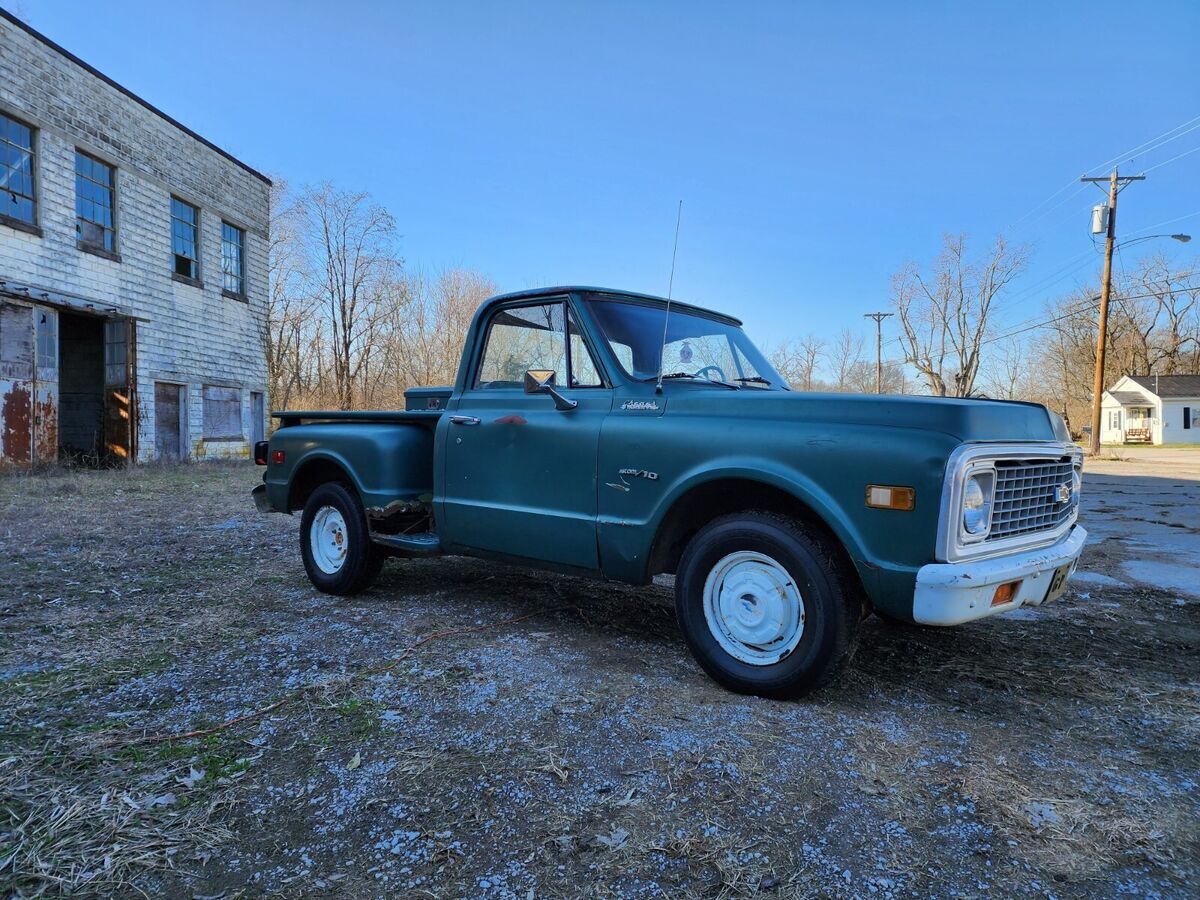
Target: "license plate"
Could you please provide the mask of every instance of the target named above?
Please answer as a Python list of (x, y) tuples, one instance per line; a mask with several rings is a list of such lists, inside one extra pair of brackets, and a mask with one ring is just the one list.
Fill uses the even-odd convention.
[(1072, 564), (1068, 563), (1056, 569), (1052, 578), (1046, 595), (1043, 602), (1051, 602), (1060, 598), (1065, 592)]

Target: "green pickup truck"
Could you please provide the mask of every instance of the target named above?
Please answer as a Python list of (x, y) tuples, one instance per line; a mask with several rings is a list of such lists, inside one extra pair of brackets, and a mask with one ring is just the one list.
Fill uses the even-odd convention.
[(728, 689), (778, 698), (798, 697), (829, 681), (853, 653), (860, 623), (871, 611), (890, 621), (950, 626), (1060, 597), (1087, 538), (1078, 518), (1082, 458), (1060, 418), (1039, 404), (904, 396), (794, 393), (730, 316), (648, 295), (586, 287), (564, 287), (506, 294), (487, 300), (473, 317), (454, 387), (409, 389), (404, 412), (277, 411), (278, 429), (254, 453), (266, 470), (253, 495), (259, 510), (301, 514), (300, 547), (308, 577), (319, 590), (345, 596), (370, 586), (388, 556), (466, 555), (636, 584), (672, 573), (680, 628), (699, 665)]

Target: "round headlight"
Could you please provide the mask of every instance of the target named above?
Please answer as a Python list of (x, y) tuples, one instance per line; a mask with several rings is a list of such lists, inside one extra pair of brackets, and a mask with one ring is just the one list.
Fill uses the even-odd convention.
[(969, 478), (965, 487), (963, 503), (963, 527), (970, 534), (976, 535), (984, 532), (988, 525), (990, 509), (990, 501), (978, 477)]

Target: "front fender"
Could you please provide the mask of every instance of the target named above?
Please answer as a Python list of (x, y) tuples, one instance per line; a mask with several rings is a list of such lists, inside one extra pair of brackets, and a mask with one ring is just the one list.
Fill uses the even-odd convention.
[(759, 483), (786, 493), (805, 506), (831, 529), (856, 563), (868, 555), (862, 537), (853, 520), (830, 493), (803, 473), (777, 466), (760, 459), (729, 457), (698, 464), (680, 475), (666, 489), (647, 517), (638, 520), (600, 515), (598, 525), (605, 573), (611, 577), (638, 583), (646, 581), (650, 574), (647, 570), (657, 536), (673, 508), (693, 490), (715, 482), (733, 480)]
[[(844, 546), (874, 602), (880, 592), (904, 594), (903, 582), (912, 581), (919, 566), (933, 559), (946, 459), (957, 440), (939, 433), (901, 428), (839, 424), (836, 428), (819, 423), (766, 423), (742, 421), (721, 430), (703, 426), (655, 429), (654, 440), (631, 425), (610, 431), (613, 440), (601, 449), (599, 489), (600, 494), (598, 535), (605, 574), (636, 583), (646, 580), (657, 534), (673, 508), (690, 492), (705, 484), (725, 480), (754, 482), (785, 493), (822, 521)], [(914, 487), (917, 501), (912, 511), (869, 509), (864, 501), (868, 484)], [(630, 463), (655, 474), (653, 482), (637, 477), (616, 481), (613, 476)], [(722, 452), (722, 446), (736, 441), (737, 449)], [(737, 508), (737, 504), (724, 502), (722, 508)]]
[(831, 493), (803, 472), (763, 459), (729, 457), (715, 460), (705, 466), (697, 466), (683, 475), (671, 488), (657, 508), (650, 523), (655, 535), (673, 506), (690, 491), (705, 484), (726, 479), (733, 479), (757, 482), (787, 493), (804, 505), (830, 528), (853, 558), (866, 557), (867, 550), (854, 520)]

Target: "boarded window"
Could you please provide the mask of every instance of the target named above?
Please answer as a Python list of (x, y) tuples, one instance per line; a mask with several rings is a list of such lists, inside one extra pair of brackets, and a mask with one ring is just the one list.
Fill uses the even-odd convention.
[(203, 388), (203, 437), (208, 440), (242, 440), (241, 389), (206, 385)]

